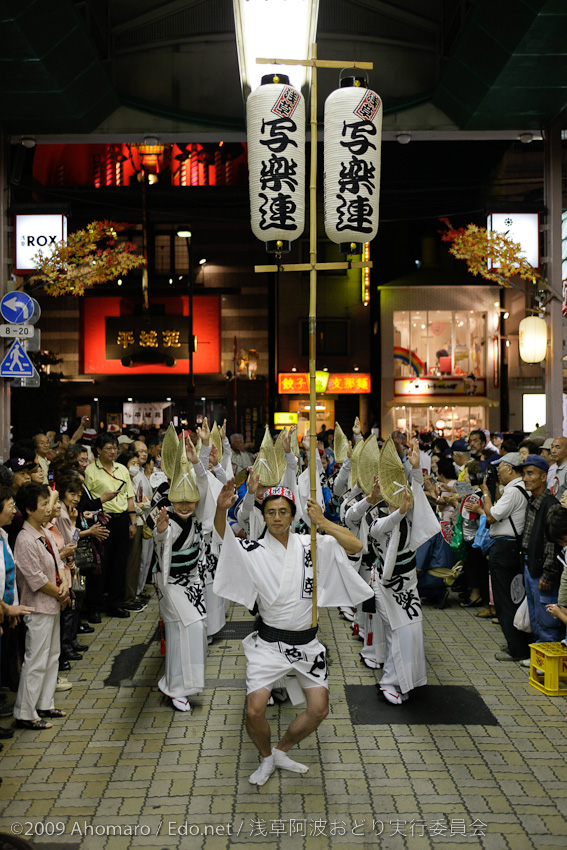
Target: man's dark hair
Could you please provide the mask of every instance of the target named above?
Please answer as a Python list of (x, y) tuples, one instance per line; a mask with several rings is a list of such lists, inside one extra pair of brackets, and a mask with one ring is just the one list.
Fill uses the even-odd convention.
[(442, 475), (446, 478), (452, 480), (457, 480), (457, 474), (453, 462), (450, 458), (442, 457), (438, 460), (437, 467), (438, 473)]
[(517, 444), (514, 440), (509, 438), (509, 439), (504, 440), (500, 448), (502, 454), (508, 453), (517, 452), (518, 448)]
[(486, 446), (487, 440), (486, 435), (483, 430), (477, 429), (476, 430), (472, 430), (469, 435), (469, 441), (472, 436), (478, 435), (481, 439), (482, 444)]
[(13, 494), (11, 486), (9, 487), (4, 485), (0, 485), (0, 512), (4, 511), (5, 504), (9, 499), (13, 498)]
[(556, 545), (563, 546), (567, 538), (567, 510), (560, 505), (553, 505), (549, 509), (545, 518), (545, 534), (548, 540), (553, 541)]
[(37, 509), (39, 499), (45, 497), (49, 497), (51, 492), (49, 488), (46, 484), (40, 484), (32, 482), (22, 486), (18, 491), (15, 498), (16, 504), (25, 520), (29, 512), (33, 512)]
[(106, 433), (102, 433), (97, 436), (94, 442), (93, 446), (96, 451), (98, 456), (100, 450), (104, 448), (105, 445), (110, 444), (117, 446), (118, 444), (117, 438), (112, 434)]
[[(263, 516), (264, 514), (265, 505), (268, 504), (266, 503), (275, 499), (284, 498), (284, 499), (287, 497), (271, 495), (264, 499), (261, 504), (261, 509)], [(288, 499), (286, 499), (290, 506), (292, 515), (292, 519), (296, 514), (296, 505)]]
[(12, 458), (21, 457), (28, 463), (35, 464), (35, 460), (37, 452), (33, 440), (22, 440), (15, 443), (11, 446), (9, 454), (10, 459)]

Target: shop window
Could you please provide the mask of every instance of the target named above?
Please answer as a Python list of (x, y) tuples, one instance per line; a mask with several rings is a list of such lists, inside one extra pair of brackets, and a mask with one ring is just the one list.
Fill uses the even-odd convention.
[(156, 274), (169, 274), (171, 270), (171, 238), (170, 234), (164, 234), (160, 235), (156, 235), (154, 240), (155, 262), (155, 270)]
[[(323, 319), (317, 321), (317, 355), (326, 356), (348, 356), (349, 352), (349, 325), (348, 320), (335, 320)], [(301, 324), (301, 356), (309, 357), (309, 325), (308, 320), (303, 320)]]
[(483, 343), (486, 338), (486, 314), (473, 311), (422, 310), (418, 311), (394, 311), (394, 377), (455, 376), (465, 376), (471, 374), (476, 377), (485, 376), (485, 348)]

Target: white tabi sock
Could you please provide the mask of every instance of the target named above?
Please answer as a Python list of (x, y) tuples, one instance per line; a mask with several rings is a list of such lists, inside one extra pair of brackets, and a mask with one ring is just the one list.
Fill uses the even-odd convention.
[(386, 700), (390, 703), (395, 705), (399, 705), (402, 703), (402, 699), (401, 695), (397, 692), (393, 690), (388, 690), (381, 688), (382, 694)]
[(191, 712), (191, 707), (188, 698), (171, 698), (172, 705), (176, 710), (186, 712)]
[(275, 770), (275, 766), (273, 756), (271, 755), (267, 757), (264, 757), (258, 769), (249, 777), (250, 784), (261, 786), (265, 784)]
[(285, 752), (274, 747), (272, 751), (275, 767), (279, 769), (289, 770), (290, 771), (301, 774), (306, 773), (309, 769), (309, 767), (290, 758)]

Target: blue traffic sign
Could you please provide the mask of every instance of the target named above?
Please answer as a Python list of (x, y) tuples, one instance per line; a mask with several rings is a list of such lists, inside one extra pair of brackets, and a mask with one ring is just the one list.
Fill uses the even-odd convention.
[(8, 378), (31, 378), (34, 374), (34, 367), (27, 353), (19, 341), (15, 340), (0, 365), (0, 376)]
[(19, 324), (29, 321), (32, 317), (34, 310), (34, 306), (33, 299), (25, 293), (21, 292), (11, 292), (4, 295), (0, 302), (0, 312), (5, 320), (10, 323)]

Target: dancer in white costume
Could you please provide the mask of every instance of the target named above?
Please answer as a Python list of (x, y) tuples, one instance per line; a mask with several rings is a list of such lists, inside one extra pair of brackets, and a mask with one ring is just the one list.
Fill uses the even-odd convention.
[[(260, 615), (258, 630), (243, 641), (247, 662), (247, 731), (262, 756), (260, 767), (250, 777), (250, 784), (263, 785), (277, 768), (304, 774), (308, 767), (292, 760), (287, 754), (292, 747), (314, 731), (328, 713), (327, 666), (324, 647), (317, 639), (312, 623), (313, 568), (310, 551), (310, 536), (289, 533), (295, 512), (295, 501), (291, 491), (283, 487), (272, 487), (265, 493), (262, 507), (267, 527), (266, 533), (257, 541), (238, 540), (232, 533), (226, 533), (226, 512), (235, 501), (230, 481), (219, 494), (214, 528), (223, 541), (214, 586), (216, 592), (252, 609), (256, 604)], [(317, 601), (320, 606), (329, 607), (359, 602), (373, 593), (350, 565), (348, 556), (358, 554), (362, 545), (350, 531), (325, 519), (319, 505), (310, 499), (307, 506), (310, 520), (326, 535), (317, 536)], [(264, 715), (273, 683), (292, 672), (304, 693), (306, 708), (292, 723), (275, 748), (271, 746), (269, 725)], [(294, 703), (297, 699), (288, 677), (287, 688)]]
[[(166, 650), (165, 672), (158, 684), (159, 689), (171, 699), (175, 709), (182, 711), (191, 711), (188, 697), (202, 691), (204, 687), (207, 646), (207, 625), (203, 575), (204, 565), (204, 542), (202, 521), (206, 519), (208, 483), (207, 474), (190, 441), (178, 440), (175, 427), (171, 426), (164, 440), (162, 459), (164, 470), (171, 481), (169, 496), (171, 508), (162, 507), (157, 517), (154, 535), (159, 566), (155, 576), (161, 614), (165, 627)], [(213, 516), (209, 510), (209, 521)]]
[[(391, 506), (389, 516), (376, 518), (369, 527), (369, 534), (375, 542), (376, 560), (375, 586), (376, 608), (384, 626), (385, 658), (380, 690), (388, 702), (398, 705), (408, 699), (409, 693), (413, 688), (426, 684), (426, 675), (421, 608), (417, 586), (417, 576), (415, 566), (415, 552), (418, 546), (440, 531), (440, 526), (415, 475), (412, 485), (413, 501), (401, 465), (389, 438), (380, 455), (380, 482), (376, 481), (370, 499), (377, 502), (382, 498)], [(419, 446), (414, 446), (409, 457), (413, 472), (419, 470)], [(395, 464), (399, 464), (399, 473), (386, 475), (383, 468), (388, 457)]]

